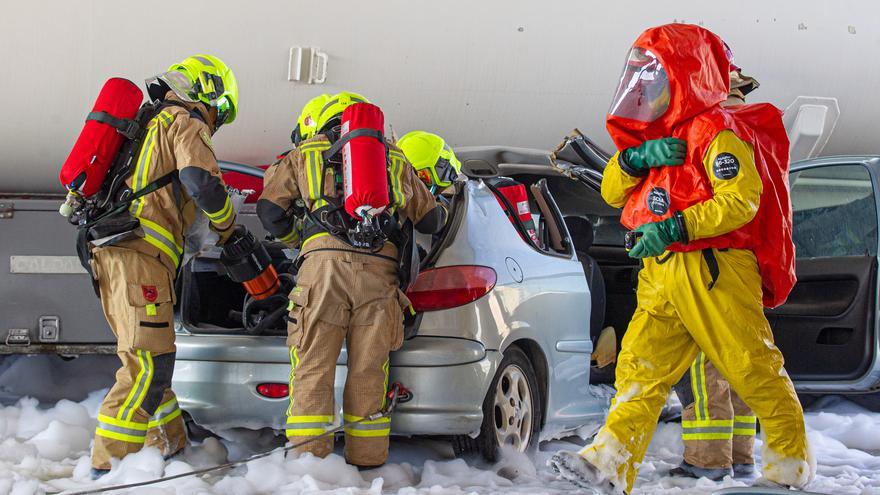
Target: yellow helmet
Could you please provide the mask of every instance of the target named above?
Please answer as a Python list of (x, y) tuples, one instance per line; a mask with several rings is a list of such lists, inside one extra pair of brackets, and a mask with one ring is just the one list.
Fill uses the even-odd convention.
[(424, 131), (411, 131), (400, 138), (397, 145), (404, 153), (417, 172), (421, 180), (429, 186), (434, 185), (441, 188), (449, 187), (460, 171), (461, 164), (450, 147), (446, 144), (444, 139), (435, 134)]
[(297, 123), (291, 136), (292, 141), (295, 146), (299, 146), (299, 143), (314, 136), (317, 131), (317, 118), (323, 107), (332, 98), (327, 94), (321, 94), (308, 101), (303, 108), (297, 120)]
[(210, 55), (198, 54), (187, 58), (180, 62), (169, 67), (168, 71), (152, 78), (147, 81), (148, 91), (152, 99), (158, 99), (164, 97), (164, 93), (170, 90), (183, 100), (191, 103), (202, 102), (209, 106), (217, 108), (218, 114), (216, 127), (233, 122), (237, 115), (238, 88), (236, 78), (230, 68), (218, 58)]
[(368, 99), (361, 95), (351, 92), (344, 91), (332, 96), (324, 105), (318, 115), (316, 125), (316, 132), (322, 133), (331, 127), (337, 125), (342, 113), (348, 106), (358, 103), (369, 103)]

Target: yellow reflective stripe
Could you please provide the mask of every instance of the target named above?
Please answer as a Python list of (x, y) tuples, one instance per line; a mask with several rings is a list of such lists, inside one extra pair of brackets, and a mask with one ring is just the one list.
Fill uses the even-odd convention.
[(141, 351), (146, 360), (147, 374), (145, 383), (141, 393), (137, 396), (132, 404), (132, 407), (126, 419), (130, 421), (133, 417), (136, 410), (141, 407), (144, 400), (151, 385), (154, 373), (154, 369), (152, 355), (149, 351)]
[[(133, 174), (132, 192), (136, 192), (144, 188), (147, 184), (147, 179), (150, 161), (152, 160), (152, 154), (155, 147), (155, 138), (157, 130), (154, 125), (147, 133), (137, 161), (137, 165)], [(131, 210), (136, 216), (141, 214), (144, 206), (144, 198), (138, 198), (132, 205)]]
[(149, 428), (154, 428), (168, 423), (181, 415), (182, 411), (178, 408), (171, 413), (157, 420), (151, 420), (149, 423)]
[(367, 420), (363, 417), (347, 414), (343, 414), (343, 418), (345, 422), (353, 422), (360, 421), (359, 425), (360, 424), (370, 425), (373, 424), (390, 424), (391, 420), (390, 417), (383, 417), (378, 419), (372, 420)]
[(390, 417), (383, 417), (373, 420), (367, 420), (362, 417), (348, 414), (344, 414), (343, 418), (346, 424), (344, 428), (345, 434), (356, 437), (385, 437), (390, 435), (391, 427), (391, 421)]
[(755, 415), (747, 416), (738, 416), (734, 415), (733, 433), (734, 435), (749, 436), (754, 436), (757, 432), (757, 419)]
[(233, 210), (229, 196), (227, 194), (224, 206), (218, 211), (213, 213), (205, 211), (206, 214), (211, 221), (216, 224), (221, 224), (226, 221), (232, 216)]
[(175, 253), (156, 237), (148, 234), (144, 238), (145, 241), (162, 251), (170, 257), (176, 266), (180, 264), (179, 256)]
[(699, 367), (700, 377), (700, 382), (702, 390), (703, 419), (710, 420), (711, 418), (709, 410), (708, 394), (706, 378), (706, 355), (701, 350), (700, 357), (701, 362)]
[(335, 416), (329, 415), (297, 415), (295, 416), (288, 416), (287, 421), (288, 424), (315, 423), (325, 423), (332, 424)]
[(698, 353), (690, 368), (690, 379), (693, 398), (694, 396), (694, 413), (697, 420), (702, 420), (699, 404), (700, 400), (699, 372), (698, 367), (700, 353)]
[[(296, 368), (299, 364), (299, 359), (296, 347), (291, 347), (289, 353), (291, 366), (291, 370), (289, 376), (289, 405), (286, 413), (289, 419), (292, 415), (292, 410), (294, 402), (294, 392), (295, 372)], [(289, 301), (288, 310), (292, 310), (293, 301)]]
[(734, 422), (731, 418), (731, 420), (701, 420), (689, 421), (683, 420), (681, 423), (683, 428), (715, 427), (733, 427)]
[(686, 441), (697, 440), (730, 440), (733, 436), (733, 419), (727, 420), (700, 420), (692, 421), (682, 420), (682, 439)]
[(145, 424), (132, 421), (127, 421), (107, 416), (102, 414), (98, 414), (98, 421), (110, 425), (135, 430), (141, 430), (146, 431), (149, 427)]
[(183, 248), (176, 243), (174, 236), (171, 232), (160, 225), (150, 220), (141, 218), (139, 221), (158, 233), (173, 245), (179, 252), (183, 253)]
[(145, 436), (143, 437), (131, 435), (110, 431), (100, 428), (96, 428), (96, 435), (115, 440), (119, 440), (131, 443), (141, 444), (145, 443)]
[(160, 406), (156, 408), (156, 414), (158, 414), (166, 409), (170, 409), (174, 407), (177, 403), (177, 399), (173, 398), (172, 398), (167, 402), (158, 405)]
[(162, 251), (170, 257), (177, 266), (180, 262), (180, 258), (183, 252), (183, 248), (178, 245), (170, 231), (156, 223), (144, 218), (138, 217), (145, 235), (144, 239), (149, 243)]
[(133, 411), (132, 405), (135, 400), (136, 396), (140, 394), (141, 389), (147, 387), (143, 387), (148, 371), (148, 366), (143, 355), (144, 351), (136, 350), (136, 354), (141, 369), (137, 375), (129, 393), (119, 410), (117, 414), (117, 419), (121, 420), (130, 421), (131, 417)]
[(279, 241), (287, 243), (292, 243), (298, 239), (298, 232), (296, 228), (294, 227), (290, 233), (280, 238), (278, 238)]
[[(288, 415), (287, 419), (285, 432), (286, 436), (317, 436), (322, 435), (333, 425), (334, 416), (330, 415), (304, 415), (292, 416)], [(294, 358), (298, 361), (298, 356)]]
[[(148, 131), (145, 138), (137, 160), (137, 165), (133, 174), (132, 192), (136, 192), (142, 189), (148, 185), (147, 179), (149, 175), (149, 169), (155, 144), (155, 139), (159, 123), (166, 128), (174, 121), (174, 115), (168, 112), (163, 111), (151, 120), (147, 126)], [(142, 213), (144, 205), (144, 198), (138, 198), (131, 206), (131, 210), (136, 217)]]
[(390, 152), (391, 158), (391, 171), (390, 175), (392, 183), (391, 185), (393, 196), (393, 202), (396, 208), (401, 208), (406, 204), (406, 199), (403, 193), (402, 184), (402, 176), (405, 166), (405, 159), (400, 155), (394, 152)]
[(383, 372), (384, 376), (383, 395), (382, 402), (382, 409), (384, 409), (386, 405), (387, 401), (387, 394), (389, 382), (390, 366), (390, 360), (386, 359), (382, 367)]
[(300, 249), (300, 252), (303, 252), (305, 249), (307, 244), (314, 239), (321, 237), (327, 236), (331, 235), (327, 232), (321, 232), (315, 234), (311, 236), (304, 242), (303, 243)]
[(328, 203), (322, 199), (323, 191), (321, 187), (324, 164), (323, 157), (321, 153), (331, 147), (330, 143), (326, 141), (321, 141), (314, 143), (310, 143), (301, 147), (299, 151), (304, 156), (306, 163), (306, 175), (308, 186), (308, 198), (313, 201), (312, 210), (324, 206)]
[(319, 187), (318, 182), (322, 167), (322, 161), (319, 157), (320, 151), (305, 151), (306, 165), (306, 172), (307, 178), (309, 199), (315, 200), (319, 199), (321, 195), (318, 191)]
[(309, 151), (317, 149), (325, 150), (331, 147), (329, 141), (316, 141), (314, 142), (306, 143), (299, 147), (299, 151)]
[(708, 408), (705, 368), (705, 354), (700, 350), (691, 368), (691, 375), (692, 389), (694, 396), (694, 412), (697, 420), (706, 420), (710, 418)]
[(732, 431), (733, 435), (744, 436), (754, 436), (757, 432), (757, 428), (734, 428)]
[(145, 306), (146, 314), (149, 316), (156, 316), (157, 314), (157, 309), (156, 304), (148, 304)]
[(360, 430), (354, 429), (347, 427), (344, 430), (346, 434), (355, 437), (385, 437), (389, 436), (391, 431), (390, 426), (386, 429), (378, 430)]
[(367, 420), (362, 417), (348, 414), (344, 414), (343, 418), (346, 423), (344, 430), (347, 435), (358, 437), (382, 437), (390, 435), (391, 427), (391, 421), (390, 417), (384, 417), (373, 420)]
[(174, 115), (166, 111), (162, 111), (158, 116), (159, 121), (164, 127), (168, 127), (172, 123), (174, 119)]
[(175, 397), (159, 406), (151, 419), (149, 423), (149, 427), (152, 428), (166, 424), (181, 415), (181, 410), (179, 409), (179, 405)]
[(305, 437), (314, 436), (318, 436), (323, 435), (326, 431), (325, 429), (317, 428), (304, 428), (300, 429), (286, 429), (284, 434), (288, 437), (295, 436)]
[(686, 441), (701, 440), (730, 440), (732, 437), (732, 433), (696, 433), (692, 434), (683, 434), (682, 439)]

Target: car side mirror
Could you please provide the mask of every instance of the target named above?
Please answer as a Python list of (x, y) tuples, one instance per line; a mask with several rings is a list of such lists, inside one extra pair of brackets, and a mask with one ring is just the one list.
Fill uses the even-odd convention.
[(497, 165), (482, 159), (466, 159), (462, 164), (462, 172), (468, 177), (474, 179), (483, 179), (497, 177), (499, 173), (499, 169)]

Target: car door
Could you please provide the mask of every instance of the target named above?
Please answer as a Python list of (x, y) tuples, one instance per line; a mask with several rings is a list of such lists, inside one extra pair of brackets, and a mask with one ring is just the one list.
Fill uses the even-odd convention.
[(787, 370), (801, 391), (857, 391), (870, 389), (877, 381), (877, 333), (876, 328), (878, 225), (876, 199), (876, 160), (833, 158), (801, 162), (793, 166), (790, 175), (791, 198), (793, 207), (793, 238), (796, 249), (796, 270), (798, 281), (784, 305), (766, 312), (774, 332), (776, 343), (785, 356)]

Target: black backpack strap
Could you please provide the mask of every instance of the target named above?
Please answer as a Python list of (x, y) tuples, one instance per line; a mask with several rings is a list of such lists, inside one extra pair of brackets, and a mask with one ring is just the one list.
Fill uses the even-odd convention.
[(140, 198), (158, 190), (170, 184), (177, 179), (179, 171), (175, 170), (164, 175), (122, 200), (116, 203), (104, 213), (93, 220), (80, 226), (81, 229), (87, 229), (104, 219), (120, 212), (129, 207), (131, 203)]
[(720, 274), (719, 264), (712, 248), (703, 248), (702, 253), (712, 280), (707, 285), (707, 290), (712, 290), (715, 285), (716, 284)]
[(108, 125), (116, 129), (121, 134), (130, 140), (136, 139), (141, 128), (141, 127), (135, 120), (118, 118), (106, 112), (100, 111), (93, 111), (88, 114), (86, 121), (94, 121)]
[(355, 138), (365, 136), (374, 137), (384, 144), (385, 144), (383, 132), (377, 130), (368, 128), (361, 128), (350, 132), (335, 141), (329, 149), (322, 153), (325, 160), (327, 160), (337, 154), (347, 142)]
[(152, 182), (132, 195), (131, 197), (121, 201), (128, 204), (144, 196), (160, 189), (170, 184), (178, 178), (178, 170), (175, 169)]

